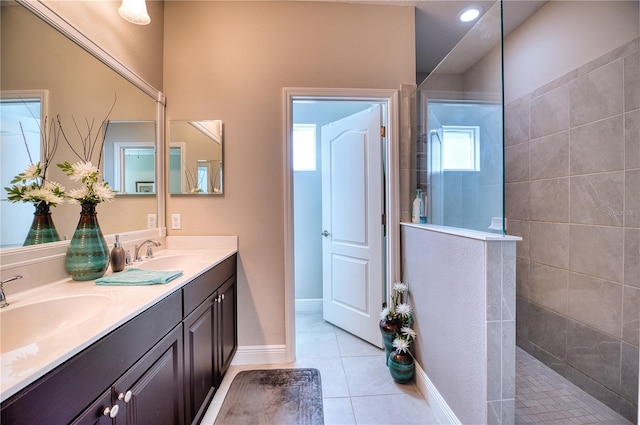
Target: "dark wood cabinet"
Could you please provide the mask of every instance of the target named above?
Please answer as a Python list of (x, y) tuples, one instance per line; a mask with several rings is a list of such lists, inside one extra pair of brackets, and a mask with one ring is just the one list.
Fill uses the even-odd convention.
[[(237, 347), (236, 300), (236, 260), (235, 255), (184, 287), (185, 312), (186, 316), (183, 321), (184, 331), (185, 399), (186, 423), (191, 424), (200, 422), (231, 361)], [(192, 309), (198, 297), (195, 293), (208, 296), (203, 303)]]
[(114, 405), (112, 398), (112, 392), (110, 388), (104, 393), (71, 424), (76, 425), (113, 425), (114, 419), (119, 411), (119, 407), (116, 408), (115, 415), (112, 410)]
[(211, 295), (208, 299), (185, 318), (184, 323), (185, 361), (185, 381), (186, 417), (188, 423), (198, 422), (202, 416), (217, 387), (214, 372), (214, 319), (215, 315), (214, 308), (214, 295)]
[(138, 424), (169, 425), (199, 423), (229, 365), (237, 347), (236, 298), (236, 255), (234, 254), (140, 314), (2, 403), (0, 414), (0, 422), (15, 425), (52, 425), (73, 423), (79, 425), (134, 425)]
[(121, 409), (116, 417), (116, 425), (152, 424), (157, 425), (180, 425), (184, 423), (183, 407), (184, 397), (182, 389), (183, 385), (183, 360), (182, 327), (178, 326), (164, 338), (155, 347), (114, 384), (113, 389), (114, 400)]
[(179, 425), (183, 424), (182, 360), (182, 327), (178, 325), (146, 354), (94, 403), (73, 422), (74, 425), (131, 425), (129, 424)]
[(227, 280), (223, 286), (217, 292), (217, 311), (216, 318), (218, 338), (217, 337), (218, 349), (218, 358), (216, 362), (218, 385), (219, 385), (226, 372), (237, 349), (237, 306), (236, 277), (234, 276)]

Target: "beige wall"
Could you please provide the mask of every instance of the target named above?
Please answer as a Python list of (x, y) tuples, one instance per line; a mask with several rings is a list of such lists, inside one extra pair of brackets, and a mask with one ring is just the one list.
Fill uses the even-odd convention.
[(222, 119), (225, 127), (225, 188), (223, 197), (168, 197), (166, 214), (182, 213), (182, 231), (168, 231), (172, 235), (239, 235), (239, 345), (277, 345), (285, 342), (284, 296), (283, 115), (282, 87), (316, 87), (399, 88), (401, 83), (415, 83), (414, 9), (410, 7), (300, 2), (165, 2), (165, 49), (164, 86), (167, 97), (167, 119)]
[(638, 36), (640, 21), (637, 0), (625, 1), (583, 1), (578, 8), (575, 1), (553, 1), (548, 3), (533, 16), (506, 38), (504, 48), (505, 66), (504, 70), (505, 88), (505, 104), (510, 102), (602, 55), (620, 46)]
[(147, 9), (151, 19), (151, 24), (144, 26), (136, 25), (128, 22), (121, 18), (117, 12), (122, 0), (80, 1), (43, 0), (46, 5), (62, 16), (71, 24), (154, 87), (162, 92), (163, 74), (162, 64), (164, 16), (163, 1), (147, 1)]

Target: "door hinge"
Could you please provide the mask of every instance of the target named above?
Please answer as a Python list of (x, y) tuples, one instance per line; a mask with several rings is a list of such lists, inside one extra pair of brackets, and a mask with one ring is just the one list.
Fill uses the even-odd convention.
[(380, 136), (382, 137), (386, 137), (386, 128), (385, 126), (381, 126), (380, 129)]
[(383, 227), (384, 226), (386, 225), (386, 214), (382, 214), (381, 219)]

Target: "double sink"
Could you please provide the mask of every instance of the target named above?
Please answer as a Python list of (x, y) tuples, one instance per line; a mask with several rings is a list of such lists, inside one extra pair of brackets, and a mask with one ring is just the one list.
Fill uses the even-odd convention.
[(143, 286), (99, 286), (92, 282), (75, 282), (68, 279), (7, 297), (10, 305), (0, 310), (0, 359), (2, 367), (2, 401), (30, 382), (67, 359), (179, 288), (192, 277), (211, 267), (226, 257), (228, 252), (220, 250), (198, 253), (173, 252), (166, 250), (159, 251), (156, 258), (133, 264), (133, 267), (151, 270), (182, 270), (184, 275), (167, 284)]

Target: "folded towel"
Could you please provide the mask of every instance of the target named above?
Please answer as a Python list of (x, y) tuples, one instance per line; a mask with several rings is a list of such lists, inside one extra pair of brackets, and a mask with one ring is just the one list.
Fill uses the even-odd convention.
[(183, 274), (181, 270), (158, 271), (134, 268), (130, 268), (120, 272), (94, 280), (97, 285), (107, 285), (111, 286), (116, 285), (144, 285), (163, 284), (167, 283)]

